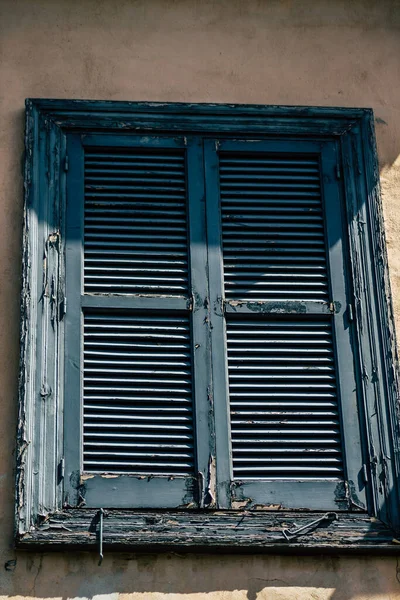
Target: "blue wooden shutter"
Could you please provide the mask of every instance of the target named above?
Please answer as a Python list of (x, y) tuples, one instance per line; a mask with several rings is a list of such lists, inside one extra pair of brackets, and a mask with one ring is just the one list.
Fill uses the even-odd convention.
[(176, 507), (197, 502), (197, 472), (206, 473), (208, 455), (201, 446), (208, 439), (208, 420), (203, 416), (206, 394), (197, 383), (207, 364), (207, 344), (201, 325), (204, 320), (203, 309), (196, 305), (196, 315), (192, 315), (192, 299), (194, 287), (202, 307), (206, 288), (204, 211), (201, 207), (202, 181), (197, 163), (202, 158), (200, 145), (190, 140), (154, 137), (92, 135), (82, 137), (70, 136), (68, 144), (69, 164), (68, 182), (66, 287), (67, 291), (66, 340), (66, 471), (74, 475), (69, 492), (77, 502), (82, 495), (87, 506), (140, 507)]
[[(337, 150), (335, 143), (243, 141), (218, 140), (208, 143), (206, 151), (206, 177), (210, 264), (211, 304), (217, 307), (213, 315), (213, 357), (216, 398), (218, 485), (221, 506), (236, 506), (235, 502), (296, 508), (333, 509), (344, 506), (346, 485), (355, 486), (362, 501), (366, 499), (358, 483), (362, 465), (353, 362), (347, 316), (347, 298), (343, 244), (344, 222), (336, 174)], [(232, 496), (226, 484), (231, 481)]]

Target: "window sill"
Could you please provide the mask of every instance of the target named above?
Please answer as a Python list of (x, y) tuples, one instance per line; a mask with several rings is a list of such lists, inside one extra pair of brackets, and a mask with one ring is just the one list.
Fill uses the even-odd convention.
[[(193, 512), (183, 511), (125, 511), (110, 510), (105, 513), (103, 529), (104, 550), (140, 551), (209, 552), (217, 551), (232, 552), (270, 552), (279, 553), (294, 552), (341, 553), (350, 552), (400, 553), (400, 545), (389, 528), (381, 522), (363, 513), (329, 513), (329, 517), (321, 520), (325, 513), (307, 512), (261, 511), (254, 512), (244, 511)], [(54, 514), (41, 524), (29, 532), (22, 535), (16, 540), (17, 547), (23, 549), (69, 549), (73, 547), (83, 550), (99, 550), (99, 511), (91, 509), (73, 509)]]

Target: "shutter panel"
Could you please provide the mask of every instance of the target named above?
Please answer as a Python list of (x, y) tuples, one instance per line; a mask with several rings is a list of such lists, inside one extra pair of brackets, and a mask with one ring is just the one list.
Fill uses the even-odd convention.
[[(344, 430), (349, 439), (359, 439), (352, 354), (348, 329), (343, 326), (346, 297), (341, 240), (343, 229), (338, 185), (333, 179), (336, 151), (334, 143), (325, 145), (304, 141), (236, 141), (218, 140), (217, 146), (209, 144), (206, 155), (207, 202), (212, 205), (208, 210), (208, 225), (217, 220), (219, 228), (212, 239), (214, 246), (220, 245), (220, 261), (215, 260), (210, 248), (210, 278), (219, 283), (224, 310), (214, 315), (213, 357), (222, 350), (226, 353), (227, 363), (217, 383), (228, 416), (220, 427), (220, 438), (229, 441), (224, 450), (226, 466), (219, 470), (219, 480), (232, 479), (233, 501), (293, 508), (334, 509), (343, 505), (343, 481), (351, 475), (355, 480), (362, 463), (360, 447), (345, 449), (342, 442)], [(330, 310), (334, 300), (341, 313), (334, 316)], [(222, 407), (217, 417), (223, 422), (224, 418)], [(225, 498), (225, 506), (230, 506), (229, 498)], [(226, 340), (222, 349), (220, 339)]]
[[(199, 210), (202, 187), (196, 180), (191, 166), (196, 159), (194, 145), (182, 139), (128, 136), (108, 136), (98, 134), (80, 139), (72, 135), (69, 141), (70, 164), (67, 224), (72, 247), (67, 252), (67, 288), (70, 292), (73, 306), (68, 303), (66, 335), (67, 352), (72, 356), (66, 367), (66, 375), (73, 385), (66, 399), (72, 406), (69, 429), (74, 432), (68, 444), (70, 448), (79, 446), (81, 451), (68, 450), (66, 460), (83, 473), (85, 503), (90, 506), (169, 508), (194, 502), (198, 469), (204, 473), (207, 468), (200, 445), (208, 439), (203, 420), (196, 435), (194, 431), (194, 414), (202, 414), (202, 394), (198, 391), (194, 405), (196, 378), (193, 372), (206, 367), (206, 345), (194, 355), (194, 345), (202, 335), (199, 331), (199, 319), (205, 319), (202, 313), (193, 317), (190, 312), (192, 286), (203, 277), (205, 289), (205, 264), (200, 266), (199, 250), (190, 248), (191, 237), (196, 239), (204, 253), (205, 241), (204, 218)], [(82, 413), (83, 431), (78, 434), (76, 424)], [(83, 255), (78, 255), (79, 238), (83, 240)], [(82, 282), (79, 291), (73, 293), (80, 278)], [(82, 377), (75, 368), (81, 363)]]
[(164, 294), (170, 296), (180, 296), (188, 294), (186, 191), (186, 171), (184, 150), (174, 151), (163, 149), (147, 150), (142, 148), (124, 149), (90, 148), (85, 153), (85, 184), (84, 273), (85, 293), (119, 293)]
[[(327, 321), (247, 320), (227, 321), (227, 341), (232, 445), (233, 477), (242, 479), (310, 477), (343, 477), (331, 323)], [(226, 299), (244, 299), (248, 302), (276, 301), (281, 302), (328, 301), (327, 266), (318, 156), (282, 156), (233, 152), (220, 154), (220, 186), (225, 293)]]
[(84, 472), (125, 472), (149, 474), (190, 475), (194, 471), (193, 450), (191, 346), (189, 319), (182, 317), (104, 313), (88, 313), (84, 318)]
[(322, 478), (326, 479), (343, 477), (343, 468), (331, 323), (327, 321), (257, 320), (233, 320), (227, 322), (227, 336), (233, 475), (235, 479), (261, 479)]
[(261, 157), (257, 154), (228, 153), (220, 156), (220, 186), (223, 242), (225, 297), (231, 299), (290, 301), (302, 300), (328, 301), (328, 294), (324, 232), (321, 199), (318, 157)]

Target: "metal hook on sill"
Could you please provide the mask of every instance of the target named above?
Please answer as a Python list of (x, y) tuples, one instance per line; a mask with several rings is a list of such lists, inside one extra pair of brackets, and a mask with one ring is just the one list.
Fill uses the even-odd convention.
[(104, 555), (103, 554), (103, 520), (105, 512), (103, 508), (100, 508), (98, 515), (99, 515), (99, 560), (98, 565), (99, 567), (102, 563)]
[(337, 520), (338, 516), (335, 512), (327, 512), (319, 518), (309, 523), (297, 528), (291, 529), (283, 529), (282, 532), (283, 535), (287, 541), (291, 541), (296, 537), (309, 529), (317, 527), (321, 522), (329, 520), (330, 521)]

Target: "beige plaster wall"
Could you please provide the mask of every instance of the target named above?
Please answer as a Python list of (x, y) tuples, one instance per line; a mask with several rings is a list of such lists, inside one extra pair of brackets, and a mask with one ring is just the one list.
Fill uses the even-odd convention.
[[(12, 548), (14, 436), (16, 417), (18, 348), (19, 276), (22, 194), (23, 109), (24, 97), (44, 97), (176, 101), (195, 101), (354, 106), (367, 106), (375, 109), (394, 302), (400, 332), (400, 0), (341, 0), (0, 0), (0, 595), (46, 598), (98, 597), (125, 600), (303, 600), (368, 600), (400, 599), (400, 568), (396, 558), (240, 556), (161, 556), (107, 555), (100, 568), (94, 555), (16, 553)], [(17, 559), (16, 567), (6, 562)]]

